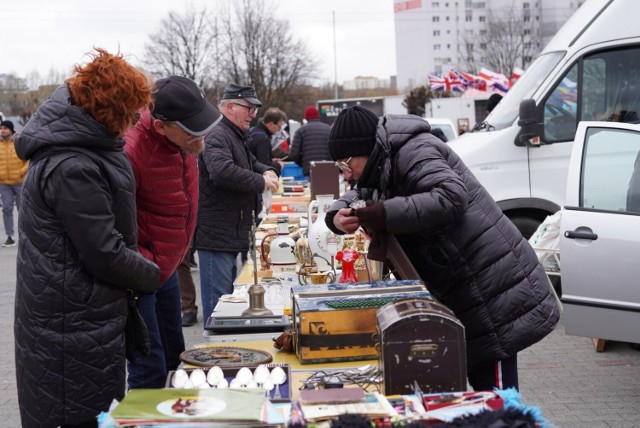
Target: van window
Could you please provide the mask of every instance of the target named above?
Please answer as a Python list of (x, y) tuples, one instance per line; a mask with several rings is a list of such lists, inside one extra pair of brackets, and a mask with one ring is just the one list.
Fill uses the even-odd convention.
[(577, 114), (578, 86), (578, 64), (575, 64), (569, 71), (560, 81), (545, 102), (544, 107), (544, 140), (550, 142), (572, 140), (575, 135), (577, 124), (576, 118)]
[(584, 148), (583, 162), (581, 174), (580, 199), (580, 207), (617, 212), (633, 212), (640, 213), (640, 162), (639, 158), (640, 148), (640, 132), (605, 128), (590, 128), (587, 132)]
[(490, 125), (496, 129), (502, 129), (506, 127), (512, 126), (519, 113), (519, 108), (521, 100), (533, 97), (535, 92), (549, 75), (560, 61), (566, 52), (553, 52), (541, 55), (527, 68), (526, 72), (507, 93), (504, 97), (491, 113), (486, 120)]
[(640, 122), (640, 79), (636, 76), (640, 75), (640, 47), (601, 52), (585, 57), (582, 63), (582, 77), (579, 73), (579, 63), (575, 64), (559, 82), (546, 100), (544, 106), (544, 142), (573, 141), (578, 120), (592, 120), (626, 122)]

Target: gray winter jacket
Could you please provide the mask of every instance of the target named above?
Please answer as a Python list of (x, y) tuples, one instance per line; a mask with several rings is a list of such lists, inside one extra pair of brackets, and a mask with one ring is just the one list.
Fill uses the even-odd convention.
[(199, 176), (199, 210), (194, 244), (195, 248), (211, 251), (239, 252), (249, 250), (249, 234), (252, 224), (252, 212), (257, 206), (257, 196), (263, 192), (265, 184), (262, 174), (268, 170), (278, 171), (259, 162), (249, 151), (246, 144), (247, 135), (227, 119), (223, 119), (206, 137), (204, 151), (198, 156)]
[(310, 175), (310, 162), (315, 161), (331, 161), (328, 143), (331, 127), (317, 119), (312, 119), (305, 125), (300, 128), (295, 132), (292, 144), (289, 153), (289, 159), (303, 168), (303, 173), (306, 177)]
[(137, 252), (137, 237), (134, 176), (123, 148), (125, 142), (112, 134), (81, 109), (71, 104), (68, 88), (62, 85), (38, 110), (15, 141), (16, 151), (21, 158), (31, 160), (24, 184), (19, 220), (19, 240), (14, 329), (18, 396), (23, 427), (49, 427), (86, 422), (108, 408), (114, 398), (121, 399), (125, 390), (125, 361), (123, 332), (127, 315), (126, 288), (149, 293), (159, 286), (159, 268)]
[(335, 212), (355, 199), (383, 199), (387, 230), (395, 236), (434, 297), (452, 310), (464, 325), (467, 344), (467, 361), (469, 371), (513, 355), (542, 339), (553, 330), (559, 318), (559, 309), (545, 273), (531, 247), (461, 160), (447, 145), (429, 133), (430, 127), (422, 118), (409, 115), (387, 115), (380, 118), (377, 130), (377, 142), (358, 184), (359, 190), (352, 190), (333, 204), (325, 222), (333, 231), (340, 232), (332, 225)]

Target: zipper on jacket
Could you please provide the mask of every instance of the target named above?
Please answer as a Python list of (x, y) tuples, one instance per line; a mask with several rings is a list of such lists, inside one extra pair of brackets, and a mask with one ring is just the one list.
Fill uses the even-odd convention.
[[(190, 244), (189, 229), (190, 220), (192, 215), (193, 207), (193, 202), (189, 193), (189, 191), (186, 177), (187, 173), (187, 169), (186, 156), (185, 152), (181, 150), (180, 152), (182, 160), (183, 171), (182, 172), (182, 179), (183, 187), (188, 204), (188, 210), (186, 220), (185, 229), (185, 233), (187, 240), (187, 244)], [(181, 255), (181, 260), (183, 258), (186, 253)], [(186, 251), (189, 251), (188, 245)]]

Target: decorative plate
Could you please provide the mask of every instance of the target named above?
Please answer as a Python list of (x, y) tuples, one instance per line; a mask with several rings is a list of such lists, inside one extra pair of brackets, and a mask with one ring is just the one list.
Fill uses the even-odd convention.
[(235, 347), (204, 347), (186, 350), (180, 354), (180, 359), (185, 363), (201, 367), (207, 367), (218, 366), (222, 368), (229, 367), (243, 367), (249, 365), (254, 365), (267, 364), (272, 362), (272, 356), (268, 352), (254, 349)]

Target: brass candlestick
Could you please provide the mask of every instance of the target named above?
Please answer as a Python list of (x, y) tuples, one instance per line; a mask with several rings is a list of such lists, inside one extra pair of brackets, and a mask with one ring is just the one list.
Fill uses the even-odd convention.
[(255, 235), (256, 231), (255, 214), (255, 210), (252, 214), (252, 225), (250, 233), (249, 231), (250, 247), (250, 255), (253, 262), (254, 274), (254, 282), (250, 287), (248, 291), (249, 299), (249, 308), (242, 312), (242, 316), (269, 315), (273, 315), (272, 311), (271, 311), (265, 307), (264, 299), (265, 291), (264, 287), (258, 283), (258, 270), (256, 248), (256, 242)]

